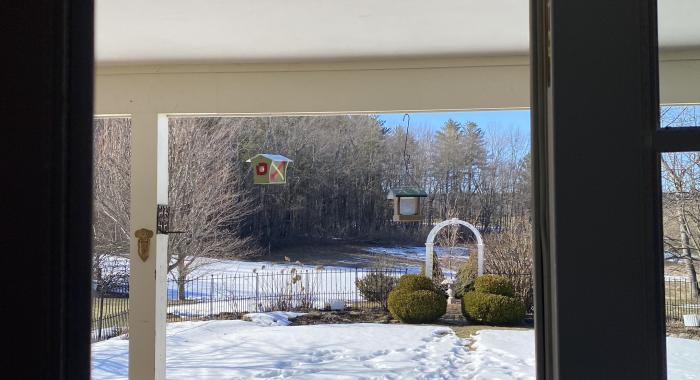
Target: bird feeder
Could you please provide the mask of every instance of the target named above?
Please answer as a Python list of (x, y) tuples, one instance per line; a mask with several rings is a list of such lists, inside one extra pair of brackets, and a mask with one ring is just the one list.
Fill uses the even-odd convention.
[(284, 156), (275, 154), (258, 154), (246, 161), (252, 164), (254, 179), (254, 184), (286, 184), (286, 172), (288, 163), (293, 162), (292, 160)]
[(398, 187), (390, 190), (390, 191), (386, 199), (393, 200), (394, 211), (393, 220), (396, 221), (419, 221), (422, 219), (421, 206), (421, 198), (427, 197), (427, 193), (419, 187)]

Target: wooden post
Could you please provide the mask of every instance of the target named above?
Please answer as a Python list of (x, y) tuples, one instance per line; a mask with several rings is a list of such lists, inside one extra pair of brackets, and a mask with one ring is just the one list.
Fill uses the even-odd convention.
[[(157, 204), (167, 204), (168, 188), (168, 121), (166, 116), (153, 113), (134, 113), (131, 119), (131, 190), (130, 221), (131, 239), (130, 243), (129, 340), (129, 378), (163, 380), (165, 376), (165, 363), (166, 295), (167, 249), (168, 239), (166, 234), (155, 234), (157, 222)], [(153, 236), (148, 240), (142, 232), (143, 239), (138, 239), (134, 236), (138, 230), (153, 231)]]
[(428, 278), (432, 279), (433, 273), (433, 249), (434, 244), (431, 242), (427, 242), (425, 243), (426, 247), (425, 274)]

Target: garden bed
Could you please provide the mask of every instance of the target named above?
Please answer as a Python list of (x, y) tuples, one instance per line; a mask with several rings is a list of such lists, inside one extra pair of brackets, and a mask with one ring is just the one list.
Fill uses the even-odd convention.
[(388, 312), (380, 310), (350, 310), (348, 311), (315, 311), (301, 315), (291, 320), (291, 326), (328, 324), (340, 324), (363, 323), (395, 323), (399, 321), (394, 320)]

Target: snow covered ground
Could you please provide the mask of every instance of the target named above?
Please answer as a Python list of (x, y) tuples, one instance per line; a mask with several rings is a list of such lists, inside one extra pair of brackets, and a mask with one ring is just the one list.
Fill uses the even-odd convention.
[[(482, 356), (479, 349), (470, 352), (466, 343), (446, 327), (373, 324), (294, 326), (282, 326), (266, 321), (257, 322), (234, 321), (210, 321), (206, 322), (185, 322), (168, 325), (167, 379), (211, 379), (288, 378), (307, 379), (311, 378), (358, 379), (382, 378), (389, 379), (412, 378), (472, 378), (480, 376), (487, 379), (504, 373), (513, 378), (532, 378), (532, 360), (510, 361), (510, 357), (521, 354), (505, 346), (498, 348), (511, 356), (500, 354), (490, 359)], [(93, 379), (123, 379), (127, 377), (128, 341), (116, 338), (95, 344), (93, 348)], [(510, 339), (491, 338), (478, 343), (479, 347), (506, 342)], [(521, 335), (528, 340), (528, 332), (506, 332), (515, 336)]]
[[(425, 260), (426, 248), (425, 246), (406, 246), (384, 247), (376, 246), (378, 247), (369, 247), (365, 249), (368, 252), (376, 254), (388, 255), (405, 258), (413, 260), (421, 261)], [(463, 247), (446, 247), (436, 246), (434, 249), (435, 253), (440, 257), (450, 257), (460, 259), (466, 259), (469, 255), (470, 249)]]
[[(238, 379), (261, 378), (332, 379), (534, 379), (534, 335), (533, 331), (489, 330), (481, 331), (470, 341), (459, 338), (449, 328), (429, 325), (378, 324), (315, 325), (307, 326), (285, 326), (288, 314), (279, 312), (272, 314), (250, 316), (251, 322), (235, 320), (227, 321), (187, 322), (169, 324), (167, 332), (167, 379)], [(128, 341), (119, 337), (93, 344), (93, 379), (126, 379), (128, 372)], [(669, 379), (700, 379), (700, 342), (669, 337)]]
[[(204, 264), (198, 267), (189, 277), (197, 277), (209, 275), (236, 275), (258, 273), (265, 273), (287, 271), (294, 269), (301, 271), (314, 271), (321, 268), (311, 265), (304, 265), (300, 263), (275, 263), (264, 261), (247, 261), (229, 260), (207, 259), (201, 259)], [(338, 266), (325, 266), (322, 270), (348, 270), (353, 268)]]
[(667, 365), (668, 369), (667, 374), (669, 380), (679, 379), (690, 380), (700, 379), (700, 341), (680, 338), (667, 337)]

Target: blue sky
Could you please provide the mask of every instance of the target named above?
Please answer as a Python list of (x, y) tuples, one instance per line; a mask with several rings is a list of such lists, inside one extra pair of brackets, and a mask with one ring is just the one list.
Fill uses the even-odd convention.
[[(451, 118), (463, 124), (468, 121), (474, 122), (488, 134), (496, 133), (505, 130), (517, 130), (529, 138), (530, 128), (530, 114), (529, 110), (495, 110), (493, 111), (476, 111), (454, 112), (428, 112), (410, 113), (411, 119), (411, 127), (426, 128), (436, 130), (442, 127), (445, 121)], [(403, 113), (391, 113), (389, 114), (378, 114), (379, 118), (386, 121), (386, 126), (390, 127), (401, 126), (405, 127), (405, 122), (402, 123)]]

